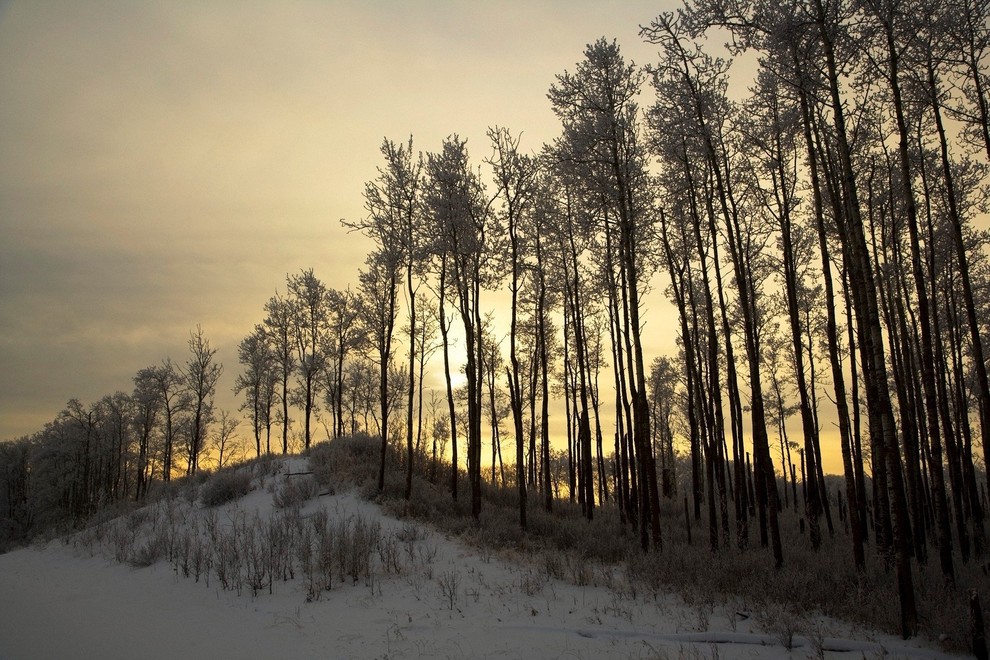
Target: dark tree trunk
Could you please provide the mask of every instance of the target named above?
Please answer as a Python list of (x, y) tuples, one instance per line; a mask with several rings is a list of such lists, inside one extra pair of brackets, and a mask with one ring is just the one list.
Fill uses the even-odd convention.
[(845, 214), (839, 228), (850, 269), (851, 285), (860, 331), (859, 336), (869, 407), (876, 422), (871, 425), (871, 434), (879, 434), (877, 445), (882, 446), (891, 495), (893, 545), (896, 555), (897, 580), (901, 607), (901, 627), (904, 638), (917, 633), (918, 622), (909, 552), (910, 532), (900, 458), (887, 382), (887, 373), (875, 292), (860, 212), (855, 177), (839, 86), (839, 78), (828, 15), (822, 0), (815, 0), (818, 32), (825, 57), (827, 80), (832, 101), (832, 110), (842, 175), (842, 188)]
[(450, 421), (451, 446), (452, 452), (450, 487), (453, 501), (458, 499), (458, 453), (457, 430), (457, 419), (451, 375), (449, 349), (449, 328), (446, 315), (447, 260), (447, 258), (443, 256), (441, 266), (438, 290), (438, 312), (442, 341), (442, 345), (446, 391)]

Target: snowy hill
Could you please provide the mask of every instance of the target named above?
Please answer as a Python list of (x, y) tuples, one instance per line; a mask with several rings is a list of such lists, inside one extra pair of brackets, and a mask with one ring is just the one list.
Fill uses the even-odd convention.
[[(687, 602), (675, 594), (652, 593), (629, 586), (619, 568), (587, 568), (597, 573), (583, 586), (562, 581), (531, 559), (472, 547), (421, 524), (397, 519), (349, 490), (332, 493), (317, 486), (303, 457), (257, 463), (215, 476), (199, 486), (67, 538), (0, 556), (0, 659), (38, 658), (625, 658), (946, 657), (940, 653), (896, 638), (809, 615), (799, 621), (783, 612), (739, 612), (734, 606)], [(243, 487), (247, 494), (215, 507), (202, 504), (232, 488)]]

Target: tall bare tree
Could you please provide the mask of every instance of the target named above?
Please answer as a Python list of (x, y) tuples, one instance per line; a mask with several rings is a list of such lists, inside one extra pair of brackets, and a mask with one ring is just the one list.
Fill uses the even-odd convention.
[[(662, 539), (659, 514), (659, 497), (655, 463), (649, 450), (651, 437), (649, 407), (646, 389), (646, 369), (641, 340), (641, 292), (651, 268), (646, 258), (654, 219), (648, 198), (650, 193), (646, 168), (646, 153), (639, 134), (639, 110), (636, 101), (645, 76), (634, 64), (626, 62), (615, 42), (600, 39), (588, 46), (574, 73), (558, 74), (548, 93), (554, 112), (562, 122), (563, 132), (560, 143), (561, 156), (600, 197), (608, 202), (608, 212), (603, 215), (603, 222), (614, 223), (617, 236), (620, 273), (628, 303), (628, 317), (625, 321), (625, 334), (630, 344), (627, 356), (629, 384), (632, 401), (632, 435), (638, 459), (642, 485), (640, 498), (642, 526), (650, 528), (653, 547), (660, 548)], [(644, 536), (644, 545), (650, 541)]]
[(338, 437), (347, 434), (344, 418), (345, 367), (349, 357), (364, 344), (366, 338), (363, 333), (359, 322), (360, 308), (356, 296), (349, 287), (343, 290), (328, 289), (329, 313), (329, 327), (325, 338), (328, 361), (326, 372), (327, 385), (325, 394), (327, 406), (331, 410), (334, 421), (333, 436)]
[[(412, 478), (413, 426), (412, 421), (415, 380), (416, 293), (419, 264), (422, 260), (422, 240), (419, 228), (422, 169), (422, 159), (413, 157), (413, 144), (411, 136), (407, 144), (401, 145), (385, 138), (380, 150), (385, 159), (385, 165), (378, 168), (378, 176), (365, 184), (364, 198), (367, 217), (357, 222), (344, 225), (361, 231), (375, 242), (381, 265), (388, 269), (401, 269), (405, 271), (406, 295), (410, 330), (406, 428), (407, 452), (406, 499), (411, 496)], [(388, 332), (389, 345), (394, 330), (395, 304), (397, 296), (393, 292), (390, 296), (393, 309), (389, 314), (393, 320)], [(387, 365), (384, 361), (381, 366), (383, 398), (387, 388)], [(383, 438), (383, 450), (379, 488), (384, 488), (384, 448), (388, 438)], [(390, 344), (386, 352), (391, 356)]]
[(389, 436), (390, 398), (390, 385), (394, 370), (393, 359), (393, 340), (396, 320), (400, 262), (398, 253), (377, 251), (367, 257), (364, 270), (359, 273), (359, 300), (362, 322), (379, 367), (379, 382), (378, 393), (380, 418), (378, 418), (381, 446), (378, 479), (378, 489), (383, 492), (385, 484), (385, 468)]
[(481, 297), (482, 290), (493, 285), (501, 275), (498, 256), (502, 253), (495, 243), (502, 235), (497, 226), (497, 218), (491, 213), (491, 201), (487, 198), (478, 173), (471, 167), (465, 141), (455, 135), (443, 141), (441, 152), (428, 155), (426, 167), (428, 183), (425, 201), (429, 232), (433, 239), (431, 251), (441, 261), (443, 277), (449, 277), (450, 286), (454, 293), (464, 332), (466, 364), (464, 368), (467, 384), (468, 474), (472, 498), (472, 513), (477, 519), (481, 509), (481, 480), (482, 362), (483, 357)]
[(527, 526), (526, 510), (527, 496), (525, 473), (525, 442), (523, 426), (523, 390), (520, 380), (520, 362), (518, 353), (519, 333), (519, 297), (525, 265), (524, 260), (526, 249), (522, 232), (525, 216), (530, 212), (536, 187), (538, 171), (537, 160), (521, 153), (519, 147), (520, 137), (513, 137), (509, 129), (497, 127), (488, 130), (488, 136), (492, 143), (493, 153), (488, 161), (494, 171), (497, 194), (501, 201), (502, 221), (509, 234), (510, 290), (511, 295), (509, 344), (510, 362), (508, 373), (509, 390), (516, 444), (516, 478), (520, 502), (519, 521), (524, 530)]
[(132, 396), (135, 405), (133, 422), (138, 436), (138, 454), (136, 468), (136, 481), (135, 498), (139, 500), (146, 494), (150, 476), (149, 471), (151, 458), (152, 438), (157, 429), (159, 416), (162, 412), (163, 402), (161, 391), (157, 386), (156, 367), (152, 366), (139, 370), (133, 379), (134, 385)]
[(297, 367), (300, 381), (298, 397), (302, 404), (304, 415), (304, 446), (308, 451), (311, 441), (311, 421), (318, 399), (316, 391), (327, 364), (327, 349), (331, 308), (329, 290), (311, 268), (287, 277), (288, 299), (292, 322), (292, 336), (298, 361)]
[(222, 469), (243, 459), (243, 448), (240, 438), (235, 434), (240, 421), (236, 416), (232, 415), (225, 409), (221, 409), (220, 413), (217, 419), (217, 428), (211, 436), (212, 444), (217, 453), (216, 461), (217, 469)]
[(201, 326), (197, 325), (196, 329), (190, 332), (188, 343), (190, 356), (183, 371), (184, 382), (189, 394), (191, 420), (190, 438), (188, 450), (189, 458), (187, 474), (195, 474), (199, 466), (199, 459), (204, 449), (209, 427), (214, 417), (213, 410), (216, 386), (223, 371), (223, 365), (215, 360), (217, 350), (205, 336)]
[(890, 527), (891, 548), (895, 557), (901, 609), (902, 633), (905, 637), (915, 634), (918, 625), (910, 554), (911, 532), (901, 455), (889, 386), (887, 361), (874, 270), (867, 240), (852, 142), (840, 60), (852, 46), (849, 42), (851, 2), (829, 3), (819, 0), (804, 4), (795, 2), (770, 5), (755, 0), (729, 4), (711, 0), (697, 0), (688, 7), (687, 22), (693, 33), (700, 34), (712, 25), (727, 28), (735, 35), (737, 44), (770, 53), (790, 53), (795, 45), (806, 55), (802, 58), (821, 72), (819, 94), (828, 100), (829, 144), (837, 175), (830, 179), (835, 185), (831, 193), (844, 264), (848, 271), (852, 304), (856, 314), (856, 332), (870, 420), (870, 433), (874, 443), (874, 481), (887, 484), (882, 494), (889, 497), (889, 506), (879, 507)]
[(170, 358), (166, 358), (161, 365), (152, 368), (149, 377), (157, 390), (161, 401), (164, 425), (162, 432), (162, 479), (167, 482), (171, 480), (174, 464), (175, 442), (178, 431), (178, 419), (182, 412), (188, 409), (190, 405), (188, 391), (183, 385), (183, 379), (180, 369), (172, 362)]
[(255, 440), (256, 456), (260, 456), (262, 452), (261, 438), (263, 429), (267, 431), (266, 453), (270, 453), (270, 424), (276, 379), (275, 358), (265, 326), (260, 324), (238, 344), (238, 357), (245, 370), (235, 378), (234, 394), (244, 393), (244, 400), (239, 409), (249, 411), (252, 431)]
[(292, 330), (292, 316), (290, 302), (277, 293), (265, 303), (264, 310), (266, 314), (264, 324), (273, 352), (278, 376), (279, 388), (278, 396), (281, 407), (279, 416), (282, 429), (282, 455), (288, 452), (288, 440), (290, 423), (289, 410), (289, 380), (296, 367)]

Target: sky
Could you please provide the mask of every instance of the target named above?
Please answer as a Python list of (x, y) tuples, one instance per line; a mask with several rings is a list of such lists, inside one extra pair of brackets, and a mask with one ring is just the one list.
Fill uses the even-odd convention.
[[(0, 4), (0, 441), (38, 431), (74, 397), (87, 404), (118, 390), (130, 392), (134, 373), (167, 357), (184, 363), (190, 331), (200, 324), (226, 369), (217, 391), (217, 405), (235, 411), (238, 404), (230, 390), (238, 370), (236, 345), (263, 317), (262, 305), (285, 283), (286, 274), (309, 268), (334, 289), (353, 284), (371, 243), (341, 226), (340, 220), (361, 218), (364, 183), (376, 177), (383, 137), (403, 142), (412, 134), (416, 150), (436, 151), (448, 134), (464, 136), (476, 164), (490, 153), (484, 131), (495, 124), (522, 133), (522, 148), (535, 150), (560, 132), (546, 95), (555, 75), (574, 68), (587, 44), (602, 36), (617, 39), (626, 57), (642, 65), (655, 59), (655, 49), (639, 40), (638, 27), (677, 4), (672, 0), (421, 1), (201, 2), (92, 1), (83, 3), (35, 0)], [(671, 331), (647, 340), (647, 345), (674, 345)]]

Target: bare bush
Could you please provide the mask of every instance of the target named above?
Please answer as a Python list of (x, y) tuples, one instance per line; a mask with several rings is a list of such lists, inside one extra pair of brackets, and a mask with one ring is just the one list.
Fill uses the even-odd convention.
[(805, 622), (803, 617), (792, 606), (769, 603), (756, 614), (756, 620), (763, 631), (772, 636), (785, 648), (789, 650), (793, 649), (795, 636), (800, 633)]
[(318, 580), (318, 575), (315, 569), (316, 561), (313, 546), (313, 533), (311, 528), (307, 526), (302, 529), (295, 547), (296, 551), (295, 558), (299, 565), (299, 569), (306, 588), (306, 601), (311, 602), (318, 599), (323, 591), (323, 587)]
[(457, 605), (461, 580), (460, 574), (455, 570), (442, 572), (438, 579), (438, 584), (441, 596), (448, 606), (449, 610), (454, 610)]
[(273, 496), (273, 501), (276, 507), (281, 509), (290, 508), (297, 508), (317, 494), (317, 485), (314, 479), (309, 475), (299, 475), (287, 478), (276, 487)]
[(385, 572), (397, 574), (401, 572), (400, 550), (399, 541), (395, 533), (390, 531), (382, 535), (377, 544), (378, 555), (382, 566)]
[(164, 529), (159, 529), (143, 542), (136, 545), (128, 560), (131, 565), (135, 567), (145, 567), (150, 566), (158, 561), (166, 554), (166, 550), (169, 540)]
[(340, 556), (345, 559), (345, 572), (355, 585), (362, 579), (371, 578), (371, 558), (380, 542), (381, 534), (381, 525), (377, 521), (370, 522), (360, 515), (343, 522), (343, 533), (338, 534), (341, 544)]
[(135, 530), (124, 524), (119, 524), (112, 529), (109, 536), (113, 559), (119, 563), (127, 561), (131, 554), (135, 539)]
[(248, 463), (254, 476), (258, 479), (263, 487), (268, 478), (278, 475), (283, 468), (284, 462), (282, 458), (274, 454), (263, 454)]
[(250, 492), (252, 479), (250, 473), (237, 470), (219, 472), (200, 487), (200, 500), (203, 505), (209, 507), (217, 506), (240, 498)]
[(339, 438), (327, 442), (317, 443), (310, 448), (309, 464), (314, 477), (321, 486), (332, 488), (339, 484), (347, 484), (357, 486), (373, 481), (375, 473), (377, 440), (364, 434)]
[(534, 596), (542, 592), (549, 580), (549, 576), (545, 571), (537, 570), (526, 570), (520, 577), (520, 591), (530, 597)]

